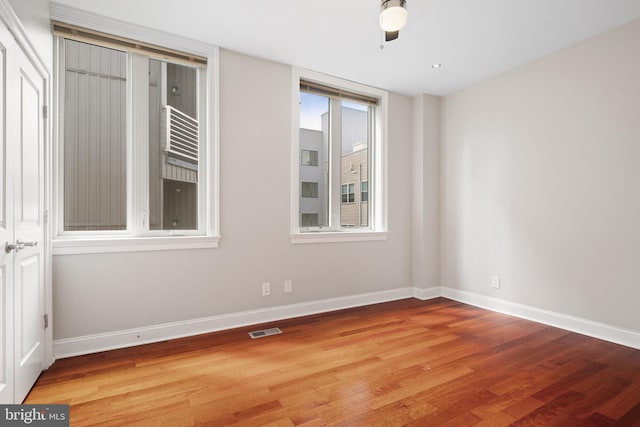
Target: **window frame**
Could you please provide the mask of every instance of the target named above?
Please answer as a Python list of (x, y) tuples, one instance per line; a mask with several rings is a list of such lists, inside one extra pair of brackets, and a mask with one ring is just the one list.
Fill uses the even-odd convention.
[[(148, 96), (142, 101), (136, 102), (137, 94), (131, 82), (127, 83), (126, 116), (127, 190), (127, 230), (64, 231), (64, 159), (63, 136), (64, 78), (61, 74), (64, 63), (63, 58), (65, 37), (54, 35), (54, 124), (54, 138), (53, 229), (53, 255), (204, 248), (216, 248), (220, 239), (219, 224), (219, 53), (218, 47), (111, 19), (83, 12), (61, 5), (52, 5), (51, 15), (53, 20), (78, 26), (113, 35), (156, 45), (173, 50), (207, 58), (207, 65), (200, 74), (198, 81), (206, 87), (199, 92), (198, 107), (200, 111), (202, 162), (199, 181), (198, 198), (198, 230), (148, 230), (148, 207), (140, 206), (143, 199), (148, 204), (148, 148), (148, 143), (133, 144), (134, 137), (141, 138), (148, 133), (148, 122), (137, 125), (132, 119), (135, 109), (148, 109)], [(150, 57), (128, 52), (127, 59), (127, 79), (131, 78), (134, 73), (143, 73), (145, 66), (139, 67), (146, 61), (147, 66)], [(138, 162), (139, 166), (134, 167), (134, 162)]]
[[(388, 103), (388, 92), (375, 88), (308, 70), (294, 67), (292, 74), (292, 82), (291, 91), (292, 95), (291, 174), (291, 218), (290, 241), (294, 244), (341, 242), (358, 241), (383, 240), (388, 239), (387, 218), (388, 211), (387, 204), (387, 175)], [(312, 82), (357, 94), (378, 98), (378, 104), (374, 110), (374, 120), (375, 124), (372, 130), (372, 142), (369, 148), (370, 169), (368, 182), (374, 184), (369, 186), (369, 199), (371, 216), (368, 228), (331, 228), (327, 230), (304, 229), (300, 224), (300, 136), (300, 109), (299, 105), (301, 80)], [(338, 210), (341, 203), (341, 194), (337, 204)], [(337, 190), (339, 195), (342, 187), (338, 185)], [(373, 186), (373, 195), (371, 191)]]
[[(313, 150), (303, 149), (301, 151), (301, 166), (308, 167), (317, 167), (319, 166), (318, 161), (319, 158), (317, 150)], [(305, 152), (305, 151), (309, 153), (315, 153), (315, 164), (312, 162), (308, 164), (305, 164), (303, 160), (304, 155), (303, 157), (302, 153)], [(311, 154), (310, 156), (310, 160), (312, 158)]]

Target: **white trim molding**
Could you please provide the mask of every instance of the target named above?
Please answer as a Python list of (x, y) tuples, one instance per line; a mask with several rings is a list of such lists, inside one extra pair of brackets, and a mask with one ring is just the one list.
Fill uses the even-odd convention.
[(443, 296), (442, 295), (440, 287), (433, 287), (425, 288), (413, 287), (413, 297), (422, 300), (427, 300)]
[(640, 332), (621, 328), (606, 324), (568, 315), (525, 305), (466, 291), (445, 287), (441, 287), (441, 293), (443, 297), (493, 311), (545, 324), (592, 337), (638, 349), (640, 349)]
[(403, 299), (412, 298), (413, 288), (407, 287), (388, 290), (294, 304), (220, 315), (203, 318), (91, 335), (57, 340), (53, 344), (55, 357), (58, 359), (162, 341), (241, 327), (350, 308)]
[(389, 232), (377, 231), (369, 231), (352, 231), (318, 232), (294, 233), (290, 235), (291, 243), (293, 244), (316, 243), (328, 243), (351, 242), (366, 241), (387, 240)]
[(65, 255), (80, 254), (125, 252), (170, 250), (201, 249), (217, 248), (220, 238), (219, 236), (175, 236), (171, 237), (133, 237), (94, 239), (58, 239), (53, 241), (53, 255)]
[(258, 324), (386, 302), (410, 298), (425, 300), (442, 297), (496, 312), (502, 313), (552, 326), (634, 348), (640, 349), (640, 333), (592, 321), (461, 290), (444, 287), (431, 287), (427, 288), (406, 287), (388, 290), (253, 310), (124, 330), (57, 340), (53, 342), (54, 355), (57, 359), (134, 346)]
[[(15, 39), (18, 45), (28, 57), (32, 64), (47, 81), (47, 85), (49, 84), (50, 76), (49, 68), (38, 51), (31, 42), (29, 38), (26, 30), (19, 18), (7, 0), (2, 0), (0, 3), (0, 18), (5, 24)], [(47, 102), (49, 98), (49, 94), (47, 92)]]

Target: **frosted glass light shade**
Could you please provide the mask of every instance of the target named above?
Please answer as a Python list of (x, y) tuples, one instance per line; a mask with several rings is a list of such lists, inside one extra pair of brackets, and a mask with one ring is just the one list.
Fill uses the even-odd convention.
[(405, 5), (405, 0), (388, 0), (382, 4), (382, 9), (380, 15), (380, 26), (385, 31), (398, 31), (406, 25), (408, 14)]

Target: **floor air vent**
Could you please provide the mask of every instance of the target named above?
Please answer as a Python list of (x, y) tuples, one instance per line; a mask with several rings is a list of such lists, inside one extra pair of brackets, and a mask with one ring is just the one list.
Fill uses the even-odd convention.
[(278, 328), (270, 328), (268, 329), (267, 329), (251, 332), (249, 334), (252, 339), (260, 338), (262, 337), (279, 334), (283, 332)]

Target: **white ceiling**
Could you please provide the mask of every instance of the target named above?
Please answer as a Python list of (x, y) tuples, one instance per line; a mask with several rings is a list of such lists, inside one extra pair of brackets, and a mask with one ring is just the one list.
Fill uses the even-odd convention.
[[(250, 55), (298, 66), (408, 95), (423, 93), (444, 95), (523, 64), (617, 26), (640, 17), (640, 0), (407, 0), (409, 19), (398, 40), (382, 45), (382, 35), (378, 23), (380, 0), (69, 0), (56, 0), (56, 2), (95, 13), (184, 36)], [(435, 63), (443, 63), (442, 68), (436, 70), (431, 67)]]

